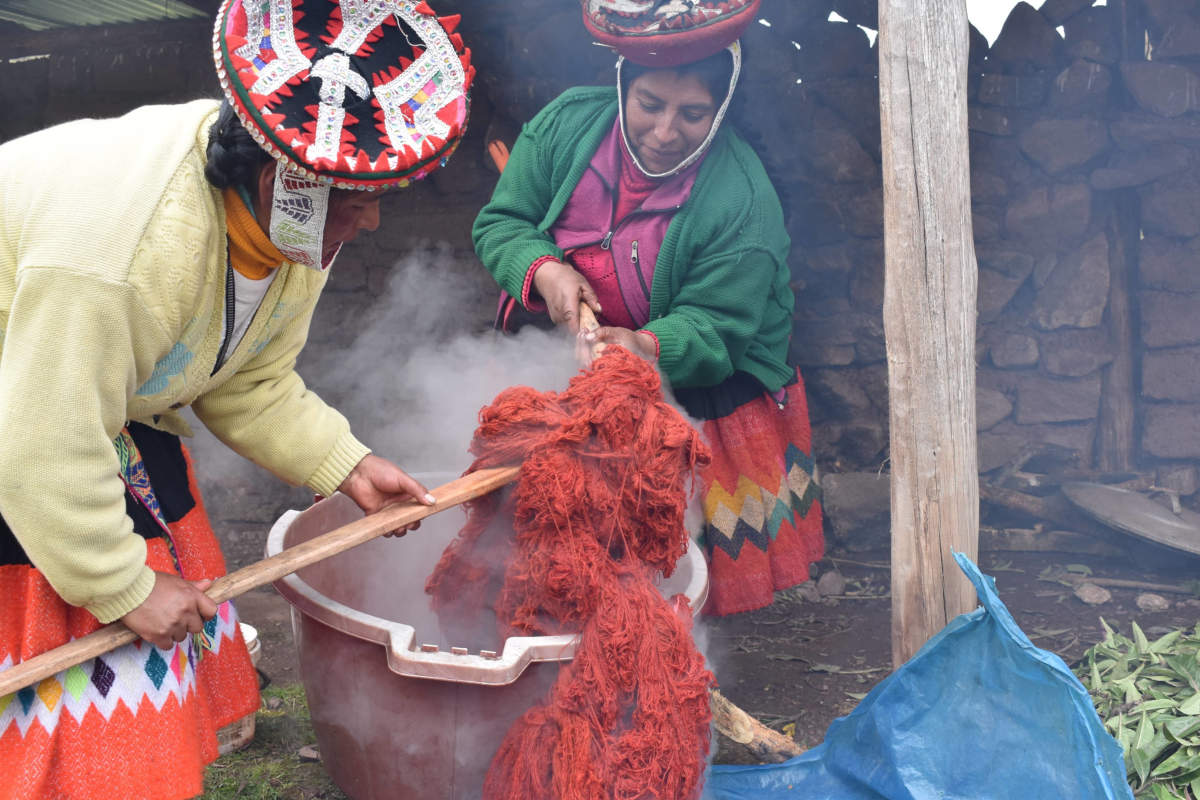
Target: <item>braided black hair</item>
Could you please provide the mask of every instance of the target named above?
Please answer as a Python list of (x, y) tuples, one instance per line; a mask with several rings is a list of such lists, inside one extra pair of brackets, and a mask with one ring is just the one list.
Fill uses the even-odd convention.
[(243, 185), (252, 195), (256, 196), (257, 179), (262, 166), (272, 162), (271, 157), (251, 136), (241, 123), (229, 101), (225, 100), (221, 105), (216, 122), (210, 128), (206, 157), (205, 176), (212, 185), (220, 189)]

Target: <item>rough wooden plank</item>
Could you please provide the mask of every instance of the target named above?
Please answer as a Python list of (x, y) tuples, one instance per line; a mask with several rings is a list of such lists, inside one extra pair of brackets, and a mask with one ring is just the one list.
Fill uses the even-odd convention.
[(985, 483), (979, 486), (980, 497), (983, 501), (1024, 514), (1037, 521), (1075, 530), (1091, 527), (1095, 524), (1059, 492), (1044, 496), (1040, 496)]
[(789, 737), (768, 727), (732, 703), (716, 689), (710, 689), (710, 705), (715, 727), (721, 734), (745, 747), (760, 761), (772, 763), (783, 761), (803, 753), (803, 748)]
[(979, 551), (995, 553), (1018, 552), (1047, 552), (1065, 554), (1080, 554), (1118, 557), (1127, 555), (1128, 551), (1111, 541), (1111, 537), (1104, 535), (1091, 535), (1074, 531), (1016, 528), (997, 528), (981, 527)]
[(893, 661), (899, 667), (953, 617), (976, 607), (975, 592), (953, 561), (952, 550), (977, 559), (979, 516), (975, 415), (975, 344), (977, 269), (972, 236), (967, 129), (968, 24), (964, 0), (886, 0), (880, 3), (879, 58), (886, 264), (884, 322), (888, 353), (892, 483)]
[(1140, 232), (1137, 224), (1133, 197), (1126, 196), (1119, 199), (1110, 215), (1110, 256), (1109, 323), (1114, 359), (1103, 371), (1096, 466), (1102, 470), (1113, 471), (1129, 470), (1133, 466), (1135, 442), (1134, 423), (1136, 396), (1134, 384), (1134, 340), (1130, 286), (1132, 282), (1131, 253), (1136, 251)]

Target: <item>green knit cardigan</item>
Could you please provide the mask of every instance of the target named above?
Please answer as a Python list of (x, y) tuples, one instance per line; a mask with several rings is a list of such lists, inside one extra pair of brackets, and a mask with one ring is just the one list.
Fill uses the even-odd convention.
[[(659, 338), (661, 370), (674, 388), (716, 386), (737, 371), (749, 373), (773, 393), (796, 374), (786, 362), (794, 304), (787, 259), (790, 244), (778, 198), (755, 152), (727, 126), (720, 130), (703, 162), (690, 197), (669, 225), (655, 267), (650, 302), (650, 320), (643, 328)], [(503, 289), (520, 299), (530, 265), (544, 255), (563, 257), (548, 231), (559, 216), (604, 136), (611, 128), (617, 109), (615, 88), (570, 88), (525, 125), (492, 197), (475, 220), (473, 235), (477, 254)]]

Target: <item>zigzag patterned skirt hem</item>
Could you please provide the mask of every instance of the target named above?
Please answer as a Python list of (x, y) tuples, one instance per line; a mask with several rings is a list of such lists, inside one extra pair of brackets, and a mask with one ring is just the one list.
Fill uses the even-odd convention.
[[(0, 699), (0, 800), (174, 800), (201, 795), (205, 766), (218, 756), (217, 730), (259, 708), (258, 684), (232, 604), (225, 603), (206, 629), (202, 648), (193, 636), (165, 651), (139, 640)], [(100, 623), (86, 610), (65, 604), (35, 567), (11, 563), (0, 566), (0, 670), (100, 628)], [(189, 458), (186, 476), (197, 502), (182, 518), (168, 524), (175, 551), (174, 556), (165, 535), (147, 539), (147, 565), (158, 571), (182, 573), (189, 579), (213, 578), (226, 573), (223, 556), (197, 492)]]
[(710, 594), (703, 612), (712, 615), (728, 615), (762, 608), (773, 602), (775, 593), (808, 580), (810, 565), (824, 556), (824, 545), (818, 476), (811, 448), (811, 431), (803, 381), (797, 369), (796, 381), (785, 388), (785, 399), (781, 404), (764, 391), (724, 416), (704, 422), (702, 430), (713, 452), (713, 463), (701, 473), (705, 524), (702, 537), (709, 563)]

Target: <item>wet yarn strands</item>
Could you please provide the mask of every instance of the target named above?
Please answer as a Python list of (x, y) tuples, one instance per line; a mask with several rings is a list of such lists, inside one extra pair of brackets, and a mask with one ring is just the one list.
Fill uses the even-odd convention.
[(652, 582), (658, 570), (668, 576), (688, 546), (684, 517), (689, 482), (696, 468), (708, 462), (709, 454), (697, 431), (662, 398), (659, 376), (647, 362), (620, 347), (611, 347), (561, 393), (542, 393), (526, 387), (509, 388), (483, 410), (471, 449), (476, 458), (471, 470), (521, 462), (521, 476), (503, 501), (492, 494), (471, 504), (465, 527), (445, 553), (426, 586), (441, 617), (477, 614), (493, 598), (501, 635), (547, 635), (579, 631), (580, 639), (574, 659), (563, 666), (547, 700), (524, 713), (511, 727), (491, 763), (483, 790), (486, 800), (536, 799), (595, 800), (646, 798), (685, 800), (699, 796), (710, 740), (709, 687), (715, 683), (691, 637), (692, 616), (685, 596), (665, 599)]

